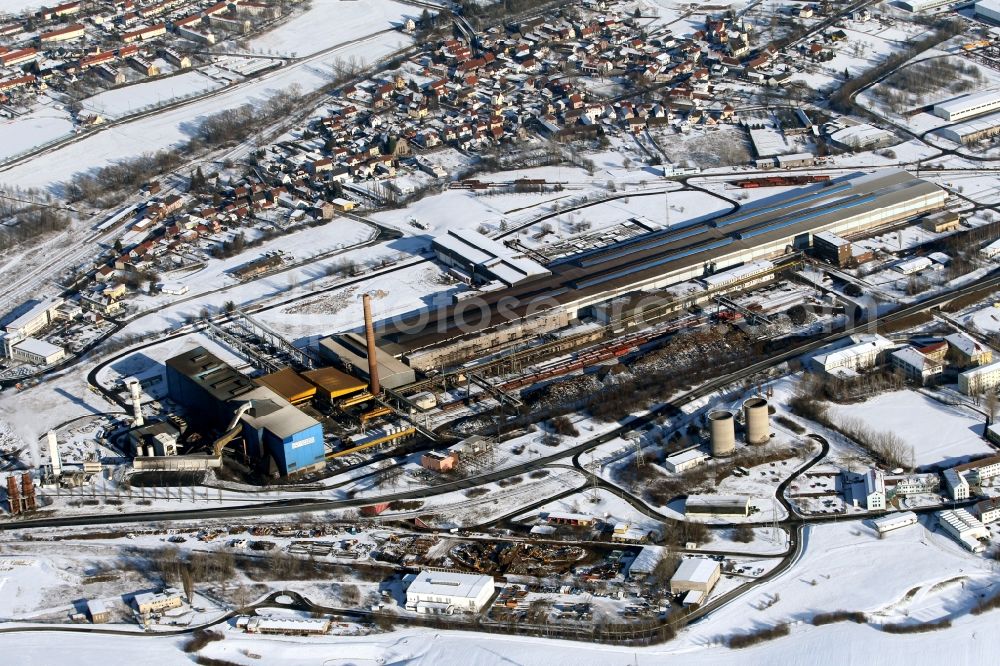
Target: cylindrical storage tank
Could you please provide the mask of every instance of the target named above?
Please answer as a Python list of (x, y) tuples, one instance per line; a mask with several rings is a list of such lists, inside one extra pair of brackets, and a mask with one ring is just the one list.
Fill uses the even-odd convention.
[(751, 445), (765, 444), (770, 438), (770, 430), (768, 404), (766, 398), (754, 397), (745, 401), (743, 405), (747, 443)]
[(724, 457), (732, 455), (735, 449), (735, 420), (732, 412), (724, 410), (714, 410), (707, 415), (710, 426), (711, 446), (711, 453), (713, 457)]

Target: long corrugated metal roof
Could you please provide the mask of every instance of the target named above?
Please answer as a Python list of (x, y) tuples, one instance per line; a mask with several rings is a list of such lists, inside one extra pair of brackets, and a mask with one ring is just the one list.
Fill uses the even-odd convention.
[[(834, 227), (845, 220), (864, 213), (873, 213), (917, 198), (938, 194), (943, 202), (947, 194), (935, 184), (916, 178), (904, 170), (884, 170), (870, 174), (854, 174), (813, 186), (791, 196), (783, 195), (780, 201), (764, 201), (721, 219), (651, 233), (617, 244), (609, 252), (588, 252), (583, 259), (566, 261), (550, 265), (553, 275), (512, 288), (480, 294), (477, 300), (492, 309), (490, 318), (470, 326), (466, 334), (511, 321), (513, 316), (614, 293), (703, 265), (719, 262), (762, 246), (778, 243)], [(402, 327), (385, 336), (404, 350), (414, 350), (460, 336), (455, 329), (456, 307), (431, 313), (423, 329), (415, 333)], [(496, 306), (501, 301), (517, 304), (498, 315)], [(730, 267), (723, 263), (718, 269)]]

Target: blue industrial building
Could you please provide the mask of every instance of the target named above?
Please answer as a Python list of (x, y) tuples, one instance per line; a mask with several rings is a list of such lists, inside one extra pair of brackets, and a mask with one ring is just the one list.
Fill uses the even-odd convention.
[(186, 408), (191, 416), (204, 420), (208, 427), (220, 430), (228, 428), (235, 416), (242, 410), (239, 419), (248, 454), (254, 457), (273, 461), (273, 469), (283, 476), (320, 469), (325, 465), (324, 435), (321, 423), (292, 405), (271, 389), (257, 384), (201, 346), (166, 360), (166, 375), (170, 397)]

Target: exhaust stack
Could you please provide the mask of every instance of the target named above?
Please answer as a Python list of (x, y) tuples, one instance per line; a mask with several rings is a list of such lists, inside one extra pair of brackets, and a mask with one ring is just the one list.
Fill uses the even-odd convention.
[(52, 468), (52, 474), (57, 479), (61, 477), (62, 467), (61, 460), (56, 433), (50, 429), (47, 434), (48, 440), (49, 455)]
[(364, 315), (370, 385), (370, 393), (375, 396), (379, 395), (381, 391), (378, 374), (378, 365), (374, 329), (371, 312), (371, 297), (366, 292), (363, 296)]
[(144, 425), (144, 421), (141, 408), (141, 387), (138, 380), (132, 380), (129, 383), (134, 414), (133, 427), (140, 427)]

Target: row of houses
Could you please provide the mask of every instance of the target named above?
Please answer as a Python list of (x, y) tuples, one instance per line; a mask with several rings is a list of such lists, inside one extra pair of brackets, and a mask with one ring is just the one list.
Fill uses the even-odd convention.
[[(155, 76), (161, 72), (148, 61), (157, 53), (179, 68), (190, 67), (190, 59), (179, 52), (178, 46), (193, 42), (202, 46), (216, 43), (213, 27), (228, 33), (247, 34), (281, 15), (281, 4), (232, 0), (212, 3), (187, 0), (166, 0), (142, 4), (127, 0), (92, 3), (67, 3), (51, 10), (44, 9), (32, 16), (24, 15), (15, 20), (0, 24), (0, 80), (6, 83), (0, 90), (9, 96), (12, 90), (41, 90), (46, 86), (70, 81), (81, 72), (88, 72), (114, 86), (126, 82), (116, 64), (123, 63), (146, 76)], [(26, 80), (24, 75), (34, 75), (36, 79)]]

